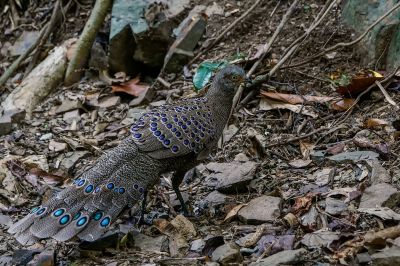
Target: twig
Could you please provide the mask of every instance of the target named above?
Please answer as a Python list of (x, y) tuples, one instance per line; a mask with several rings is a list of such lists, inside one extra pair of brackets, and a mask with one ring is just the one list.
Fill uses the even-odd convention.
[(14, 61), (11, 65), (3, 74), (0, 78), (0, 86), (3, 86), (5, 83), (18, 68), (20, 65), (42, 41), (43, 40), (45, 36), (47, 38), (46, 34), (49, 32), (52, 25), (56, 19), (58, 12), (59, 1), (57, 1), (56, 4), (57, 8), (54, 8), (50, 21), (44, 26), (40, 32), (39, 36), (35, 42), (22, 54)]
[(295, 0), (291, 5), (284, 16), (283, 17), (270, 40), (266, 43), (264, 44), (263, 51), (259, 59), (253, 64), (252, 68), (248, 71), (247, 76), (250, 77), (255, 71), (259, 65), (263, 60), (269, 51), (271, 47), (273, 42), (274, 42), (278, 35), (282, 30), (288, 19), (292, 13), (299, 0)]
[(291, 44), (287, 50), (287, 51), (277, 64), (269, 71), (269, 73), (262, 75), (256, 77), (250, 87), (254, 87), (269, 79), (269, 77), (273, 75), (288, 59), (299, 47), (302, 41), (309, 36), (312, 31), (320, 24), (327, 15), (329, 12), (333, 7), (336, 2), (337, 1), (332, 1), (331, 4), (325, 9), (326, 8), (321, 9), (326, 11), (321, 15), (322, 11), (320, 13), (316, 18), (314, 21), (302, 36), (297, 39)]
[(327, 48), (313, 56), (309, 58), (298, 63), (293, 64), (293, 65), (286, 66), (283, 68), (291, 68), (300, 66), (308, 63), (332, 51), (337, 50), (337, 49), (354, 45), (361, 41), (375, 26), (392, 13), (398, 8), (400, 7), (400, 2), (395, 5), (366, 29), (358, 38), (350, 42), (345, 43), (341, 42), (334, 45), (328, 48)]
[(328, 129), (330, 131), (328, 132), (333, 132), (343, 127), (341, 126), (337, 126), (339, 127), (332, 128), (328, 128), (322, 127), (311, 132), (307, 134), (301, 136), (288, 139), (284, 141), (278, 141), (280, 142), (270, 144), (265, 147), (267, 148), (283, 145), (293, 142), (303, 139), (307, 138), (320, 132)]
[(171, 83), (168, 82), (159, 76), (158, 78), (157, 76), (157, 81), (161, 83), (165, 88), (170, 89), (171, 87)]
[(375, 83), (381, 91), (385, 97), (386, 101), (390, 104), (396, 107), (396, 109), (399, 109), (399, 106), (397, 104), (388, 93), (382, 85), (377, 79), (375, 82)]
[[(256, 61), (252, 68), (251, 68), (247, 74), (247, 77), (250, 77), (256, 69), (259, 64), (266, 54), (276, 39), (278, 35), (282, 30), (284, 25), (287, 21), (289, 17), (292, 13), (294, 9), (298, 2), (298, 0), (295, 0), (283, 16), (281, 21), (270, 40), (269, 41), (265, 46), (265, 48), (263, 54), (260, 58), (260, 59)], [(231, 116), (237, 105), (241, 97), (244, 90), (245, 86), (240, 86), (233, 99), (233, 104), (230, 115)]]
[(36, 51), (33, 53), (31, 61), (28, 66), (26, 70), (25, 69), (24, 78), (34, 67), (39, 57), (42, 47), (47, 40), (50, 34), (52, 33), (53, 29), (57, 23), (59, 18), (59, 11), (61, 11), (60, 6), (60, 0), (56, 0), (58, 1), (54, 4), (53, 10), (50, 21), (48, 22), (46, 30), (37, 47)]
[(219, 36), (212, 41), (206, 48), (198, 53), (188, 64), (189, 65), (196, 61), (196, 60), (206, 52), (208, 51), (218, 43), (225, 35), (225, 34), (233, 28), (248, 16), (258, 5), (263, 0), (257, 0), (250, 8), (224, 30), (219, 35)]

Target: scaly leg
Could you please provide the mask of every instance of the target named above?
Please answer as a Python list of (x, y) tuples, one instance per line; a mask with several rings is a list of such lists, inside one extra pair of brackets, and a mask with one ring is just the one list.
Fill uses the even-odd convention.
[(181, 184), (186, 172), (187, 171), (178, 171), (176, 172), (175, 172), (172, 178), (172, 187), (181, 205), (181, 206), (184, 216), (189, 216), (189, 213), (185, 202), (179, 189), (179, 185)]

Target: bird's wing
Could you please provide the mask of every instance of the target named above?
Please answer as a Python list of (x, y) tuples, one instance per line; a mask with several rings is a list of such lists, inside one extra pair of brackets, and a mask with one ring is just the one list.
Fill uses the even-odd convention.
[(177, 157), (193, 153), (198, 154), (209, 148), (209, 143), (214, 142), (216, 135), (216, 126), (213, 117), (211, 107), (208, 102), (207, 98), (195, 98), (168, 105), (162, 106), (142, 115), (142, 116), (131, 128), (132, 137), (139, 150), (146, 153), (153, 158), (157, 159), (161, 159)]

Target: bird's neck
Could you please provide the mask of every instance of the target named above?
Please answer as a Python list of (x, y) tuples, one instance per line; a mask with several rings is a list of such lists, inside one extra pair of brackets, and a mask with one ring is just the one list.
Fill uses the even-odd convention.
[(216, 89), (212, 86), (207, 93), (205, 97), (206, 97), (210, 105), (214, 107), (212, 109), (214, 113), (214, 117), (216, 121), (220, 121), (222, 122), (216, 124), (220, 132), (218, 133), (221, 133), (228, 119), (229, 119), (229, 114), (230, 114), (233, 102), (234, 93), (230, 94), (225, 92), (220, 89)]

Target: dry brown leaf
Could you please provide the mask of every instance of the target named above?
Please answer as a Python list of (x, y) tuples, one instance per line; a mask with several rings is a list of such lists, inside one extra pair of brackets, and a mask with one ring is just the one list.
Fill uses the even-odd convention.
[(331, 103), (330, 107), (332, 110), (339, 111), (345, 111), (349, 109), (353, 104), (355, 100), (353, 99), (347, 98), (345, 98), (341, 100), (336, 102)]
[(353, 97), (359, 94), (365, 90), (377, 80), (381, 80), (384, 78), (380, 73), (370, 70), (363, 70), (358, 73), (354, 76), (352, 77), (349, 85), (341, 86), (338, 87), (337, 92), (343, 95), (349, 95)]
[(303, 155), (303, 159), (307, 160), (308, 159), (310, 158), (310, 154), (313, 150), (315, 146), (314, 144), (303, 140), (301, 140), (299, 141), (301, 154)]
[(308, 160), (298, 159), (296, 160), (292, 160), (292, 161), (288, 163), (291, 167), (298, 169), (307, 167), (310, 163), (311, 165), (312, 160)]
[(335, 145), (331, 146), (326, 149), (327, 154), (334, 155), (335, 155), (342, 152), (343, 151), (345, 147), (345, 143), (341, 142), (342, 143), (339, 143)]
[(144, 93), (149, 89), (149, 85), (143, 84), (140, 83), (140, 81), (139, 76), (136, 77), (126, 82), (118, 84), (119, 85), (112, 85), (112, 92), (123, 92), (137, 97), (138, 96)]
[(308, 102), (326, 103), (335, 99), (334, 97), (322, 96), (310, 96), (308, 95), (304, 96), (293, 94), (276, 93), (272, 92), (268, 92), (262, 91), (261, 94), (265, 97), (287, 103), (294, 104), (302, 104)]
[(301, 214), (309, 210), (312, 204), (312, 200), (314, 196), (312, 193), (308, 193), (308, 194), (302, 197), (299, 197), (295, 199), (295, 202), (292, 208), (292, 212), (297, 215)]
[(241, 208), (247, 205), (248, 204), (243, 203), (238, 205), (237, 205), (230, 210), (226, 216), (223, 222), (229, 222), (234, 219), (237, 215), (237, 214)]
[(374, 128), (388, 125), (389, 123), (390, 122), (380, 119), (375, 118), (371, 118), (364, 122), (366, 123), (364, 124), (366, 128)]

